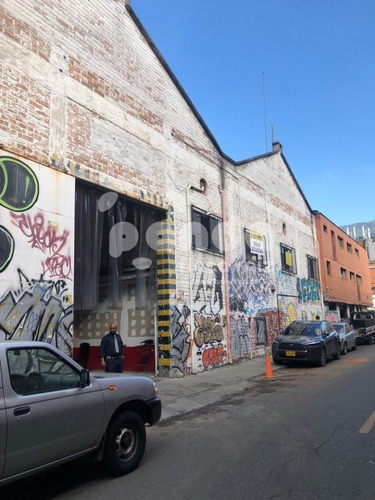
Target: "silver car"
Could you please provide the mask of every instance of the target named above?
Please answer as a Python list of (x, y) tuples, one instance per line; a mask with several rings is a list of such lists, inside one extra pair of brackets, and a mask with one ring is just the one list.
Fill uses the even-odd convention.
[(340, 337), (341, 353), (345, 355), (350, 349), (355, 351), (357, 347), (356, 342), (356, 333), (354, 329), (349, 325), (345, 322), (338, 322), (333, 324), (333, 326), (338, 333)]

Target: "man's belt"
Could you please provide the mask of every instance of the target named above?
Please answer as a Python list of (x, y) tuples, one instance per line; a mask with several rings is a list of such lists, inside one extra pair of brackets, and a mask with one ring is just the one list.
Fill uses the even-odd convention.
[(116, 359), (124, 357), (121, 355), (116, 355), (118, 356), (106, 356), (106, 359)]

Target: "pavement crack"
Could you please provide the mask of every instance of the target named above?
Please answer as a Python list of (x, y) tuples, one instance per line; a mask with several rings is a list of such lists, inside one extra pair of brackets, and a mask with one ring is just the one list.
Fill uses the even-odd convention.
[(342, 424), (337, 424), (335, 428), (332, 431), (329, 437), (318, 446), (319, 447), (314, 448), (315, 453), (321, 458), (321, 456), (319, 453), (319, 452), (324, 446), (328, 444), (333, 437), (337, 430), (339, 430), (342, 426)]

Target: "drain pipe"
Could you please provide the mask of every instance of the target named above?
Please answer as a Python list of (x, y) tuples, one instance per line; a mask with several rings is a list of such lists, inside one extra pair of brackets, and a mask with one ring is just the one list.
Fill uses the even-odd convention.
[(226, 314), (226, 337), (227, 341), (228, 361), (229, 364), (232, 364), (232, 357), (230, 339), (230, 314), (229, 293), (227, 251), (226, 239), (227, 235), (226, 226), (226, 219), (227, 215), (226, 210), (226, 202), (225, 179), (225, 173), (223, 164), (223, 160), (221, 158), (220, 163), (221, 184), (219, 187), (219, 191), (221, 195), (222, 203), (222, 217), (223, 239), (223, 253), (224, 275), (225, 304)]
[(188, 256), (188, 269), (189, 291), (190, 320), (190, 324), (191, 352), (191, 366), (192, 374), (196, 373), (195, 372), (194, 359), (194, 354), (193, 349), (194, 349), (193, 324), (193, 297), (192, 274), (192, 226), (190, 200), (190, 191), (195, 191), (199, 193), (204, 194), (206, 189), (202, 186), (198, 188), (190, 184), (189, 184), (186, 190), (186, 198), (187, 220), (187, 234), (188, 242), (187, 240)]

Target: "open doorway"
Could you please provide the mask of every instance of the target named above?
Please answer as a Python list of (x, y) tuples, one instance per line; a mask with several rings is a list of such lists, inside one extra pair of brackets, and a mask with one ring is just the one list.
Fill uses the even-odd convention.
[(155, 313), (157, 305), (156, 260), (156, 244), (162, 211), (154, 209), (113, 192), (109, 192), (89, 184), (76, 182), (75, 225), (74, 312), (74, 347), (76, 351), (82, 343), (90, 343), (89, 369), (99, 369), (99, 348), (101, 339), (108, 330), (110, 322), (117, 322), (125, 346), (125, 371), (138, 371), (145, 368), (152, 372), (154, 359), (152, 355), (146, 358), (150, 360), (146, 368), (143, 356), (140, 360), (140, 352), (144, 353), (144, 347), (153, 351), (155, 340)]

